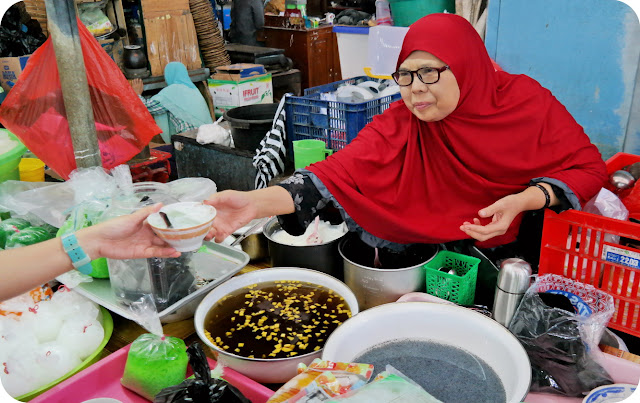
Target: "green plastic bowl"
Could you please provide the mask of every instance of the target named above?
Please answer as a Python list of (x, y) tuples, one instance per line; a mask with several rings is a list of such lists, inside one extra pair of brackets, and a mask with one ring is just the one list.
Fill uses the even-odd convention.
[(99, 308), (102, 315), (101, 323), (104, 329), (104, 336), (103, 340), (96, 350), (79, 365), (63, 376), (29, 393), (16, 397), (15, 399), (22, 402), (26, 402), (33, 399), (39, 395), (47, 391), (53, 387), (100, 360), (102, 351), (103, 351), (111, 336), (113, 331), (113, 320), (108, 310), (100, 306)]
[(5, 153), (0, 154), (0, 183), (9, 180), (20, 180), (19, 169), (18, 167), (22, 156), (27, 149), (14, 134), (5, 129), (0, 129), (0, 136), (4, 137), (6, 134), (10, 139), (18, 141), (19, 145)]

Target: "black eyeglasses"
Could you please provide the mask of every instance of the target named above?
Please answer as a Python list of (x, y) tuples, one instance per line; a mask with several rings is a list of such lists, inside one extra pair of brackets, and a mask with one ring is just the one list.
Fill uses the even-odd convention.
[(415, 74), (422, 83), (427, 84), (433, 84), (438, 82), (440, 78), (440, 74), (450, 67), (446, 65), (440, 68), (427, 67), (423, 67), (414, 71), (406, 70), (400, 70), (393, 73), (392, 76), (396, 83), (400, 86), (408, 86), (412, 84), (414, 75)]

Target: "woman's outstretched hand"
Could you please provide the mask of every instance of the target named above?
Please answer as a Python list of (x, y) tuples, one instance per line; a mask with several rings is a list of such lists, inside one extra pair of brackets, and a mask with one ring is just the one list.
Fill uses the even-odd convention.
[(257, 209), (250, 192), (244, 192), (232, 190), (226, 190), (219, 193), (212, 194), (204, 203), (213, 206), (217, 211), (212, 228), (205, 238), (207, 241), (215, 237), (215, 242), (221, 242), (239, 228), (243, 227), (256, 217)]

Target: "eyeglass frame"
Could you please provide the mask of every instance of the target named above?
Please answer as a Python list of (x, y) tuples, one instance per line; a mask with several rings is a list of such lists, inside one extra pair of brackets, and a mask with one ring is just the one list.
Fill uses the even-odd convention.
[[(449, 65), (446, 65), (440, 68), (430, 67), (422, 67), (416, 70), (410, 71), (412, 70), (403, 70), (403, 72), (411, 73), (411, 79), (410, 83), (405, 85), (401, 85), (396, 77), (400, 72), (400, 70), (396, 71), (397, 72), (392, 73), (392, 77), (397, 84), (402, 87), (406, 87), (412, 85), (414, 81), (414, 76), (417, 76), (420, 81), (421, 82), (428, 85), (437, 83), (440, 79), (441, 73), (447, 70), (451, 70)], [(424, 68), (428, 68), (434, 70), (438, 73), (438, 77), (436, 81), (428, 83), (423, 80), (421, 75), (417, 73)]]

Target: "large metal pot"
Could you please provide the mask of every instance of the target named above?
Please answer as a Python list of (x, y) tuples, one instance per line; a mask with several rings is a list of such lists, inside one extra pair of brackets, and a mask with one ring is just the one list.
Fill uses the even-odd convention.
[(344, 274), (344, 281), (355, 294), (358, 300), (360, 309), (364, 310), (382, 304), (393, 302), (406, 293), (426, 290), (426, 272), (423, 266), (436, 255), (439, 249), (439, 245), (416, 245), (414, 249), (404, 253), (397, 253), (384, 249), (379, 249), (381, 268), (373, 267), (375, 255), (375, 250), (362, 242), (357, 236), (351, 236), (341, 239), (338, 249), (343, 260)]
[(268, 240), (268, 248), (272, 266), (277, 267), (281, 266), (292, 267), (299, 267), (317, 270), (331, 275), (341, 280), (343, 279), (343, 269), (342, 260), (338, 251), (338, 243), (344, 236), (333, 241), (317, 245), (293, 246), (280, 243), (273, 240), (273, 234), (282, 229), (276, 217), (274, 217), (265, 224), (263, 231)]
[(357, 299), (345, 284), (331, 276), (312, 270), (297, 268), (284, 268), (280, 267), (253, 271), (233, 278), (220, 285), (208, 294), (199, 305), (194, 316), (195, 328), (199, 337), (217, 356), (218, 361), (258, 382), (265, 383), (285, 383), (297, 374), (298, 364), (303, 363), (307, 365), (322, 354), (322, 348), (317, 351), (288, 358), (268, 359), (249, 358), (237, 355), (229, 351), (219, 348), (208, 339), (205, 333), (205, 320), (208, 313), (215, 304), (222, 298), (242, 288), (258, 283), (282, 280), (296, 280), (316, 284), (332, 290), (344, 298), (351, 312), (352, 316), (358, 313)]

